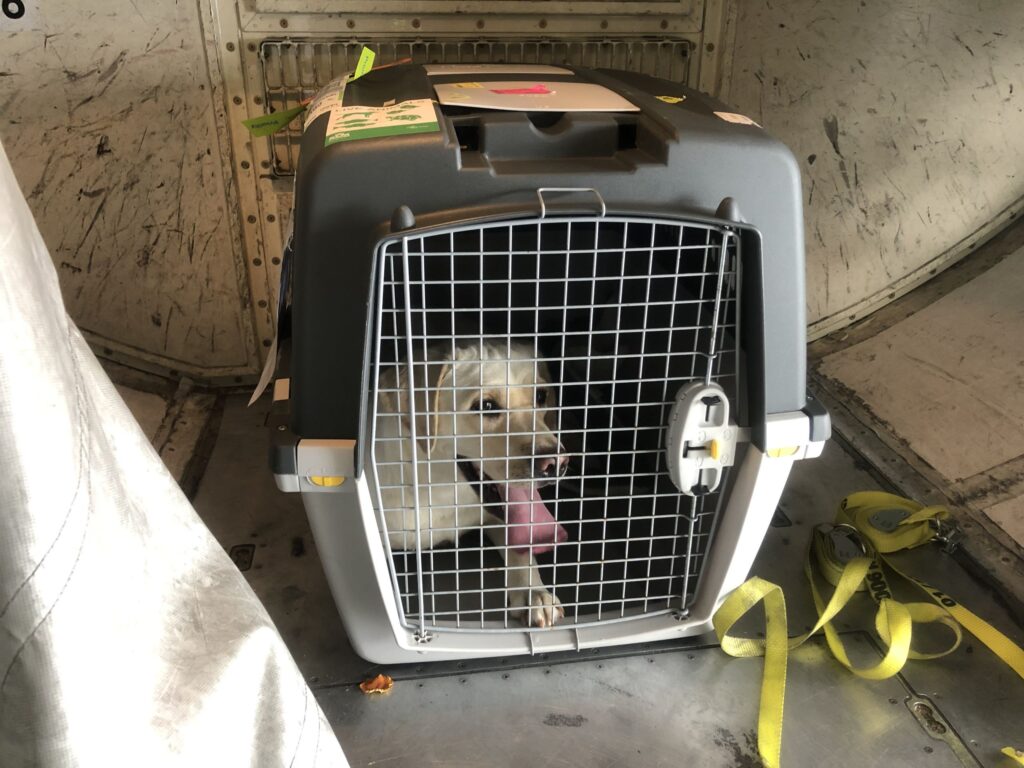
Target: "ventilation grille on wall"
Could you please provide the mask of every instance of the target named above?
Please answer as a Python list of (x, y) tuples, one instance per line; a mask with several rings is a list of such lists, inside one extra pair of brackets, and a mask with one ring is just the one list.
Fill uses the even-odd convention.
[[(378, 65), (409, 58), (418, 63), (515, 63), (565, 65), (626, 70), (680, 82), (687, 82), (692, 43), (688, 40), (637, 38), (633, 39), (479, 40), (473, 42), (437, 40), (398, 40), (372, 41)], [(261, 55), (266, 105), (270, 111), (287, 110), (312, 96), (330, 80), (354, 68), (364, 41), (263, 41)], [(302, 130), (301, 121), (297, 120), (287, 129), (270, 137), (274, 173), (279, 176), (294, 175)]]

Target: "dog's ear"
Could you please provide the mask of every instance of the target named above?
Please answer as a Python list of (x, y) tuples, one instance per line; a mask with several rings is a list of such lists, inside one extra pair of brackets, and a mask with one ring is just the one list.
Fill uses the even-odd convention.
[[(434, 362), (417, 361), (413, 363), (414, 376), (412, 390), (417, 440), (421, 441), (429, 457), (435, 448), (439, 432), (441, 401), (444, 383), (452, 373), (452, 362), (443, 360)], [(403, 365), (399, 375), (401, 393), (400, 410), (408, 424), (410, 388), (408, 384), (408, 367)]]
[(428, 366), (428, 380), (434, 381), (431, 391), (431, 406), (428, 413), (424, 414), (424, 423), (429, 423), (430, 427), (428, 434), (428, 456), (433, 452), (438, 438), (441, 406), (441, 394), (444, 383), (452, 373), (453, 366), (450, 361)]

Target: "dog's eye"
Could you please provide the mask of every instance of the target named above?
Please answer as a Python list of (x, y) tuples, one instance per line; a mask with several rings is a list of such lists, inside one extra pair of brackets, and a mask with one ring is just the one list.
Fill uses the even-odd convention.
[(538, 389), (536, 393), (536, 406), (542, 406), (546, 404), (548, 397), (548, 393), (546, 389)]
[(484, 398), (484, 399), (474, 401), (471, 406), (471, 410), (480, 411), (486, 414), (494, 416), (499, 415), (495, 412), (499, 409), (498, 403), (492, 398)]

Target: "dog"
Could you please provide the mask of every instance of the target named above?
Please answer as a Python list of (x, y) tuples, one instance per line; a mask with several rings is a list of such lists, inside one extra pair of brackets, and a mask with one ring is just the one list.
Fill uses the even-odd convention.
[(555, 399), (546, 365), (536, 361), (530, 345), (485, 339), (481, 342), (430, 348), (411, 364), (416, 419), (409, 419), (409, 362), (401, 362), (380, 374), (374, 452), (389, 539), (392, 549), (415, 549), (417, 522), (413, 491), (414, 456), (418, 487), (420, 546), (425, 549), (453, 541), (468, 531), (481, 528), (505, 559), (508, 602), (514, 616), (528, 626), (550, 627), (565, 616), (560, 600), (542, 583), (535, 556), (569, 539), (566, 530), (555, 521), (537, 491), (566, 473), (569, 457), (547, 423)]

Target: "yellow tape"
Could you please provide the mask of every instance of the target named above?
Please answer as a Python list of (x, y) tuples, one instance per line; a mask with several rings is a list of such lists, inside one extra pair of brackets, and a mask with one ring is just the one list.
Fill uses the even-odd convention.
[[(944, 507), (925, 507), (903, 498), (884, 493), (867, 492), (854, 494), (843, 500), (836, 518), (837, 527), (849, 528), (860, 538), (862, 554), (842, 562), (829, 530), (816, 529), (805, 561), (805, 571), (819, 619), (809, 633), (789, 639), (785, 601), (781, 588), (755, 576), (728, 595), (713, 617), (714, 629), (724, 652), (737, 657), (765, 656), (758, 723), (758, 750), (766, 768), (779, 767), (788, 654), (822, 629), (832, 655), (849, 670), (863, 679), (882, 680), (897, 674), (909, 658), (924, 660), (945, 657), (959, 646), (964, 627), (1024, 679), (1024, 651), (1003, 634), (943, 592), (898, 570), (884, 554), (915, 547), (935, 539), (937, 521), (945, 520), (949, 514)], [(880, 663), (870, 667), (853, 667), (839, 634), (830, 622), (859, 590), (865, 586), (878, 605), (874, 626), (887, 651)], [(941, 652), (924, 654), (911, 649), (913, 623), (943, 623), (955, 636), (950, 646)], [(733, 637), (727, 633), (740, 618), (763, 601), (766, 623), (765, 640)], [(886, 567), (923, 591), (934, 603), (900, 603), (893, 598), (883, 571)], [(835, 587), (826, 604), (818, 583), (820, 576)], [(902, 515), (885, 514), (890, 531), (878, 526), (878, 512), (898, 509)], [(1024, 765), (1024, 754), (1008, 746), (1002, 752)]]
[[(933, 540), (935, 536), (935, 527), (932, 521), (938, 522), (948, 519), (949, 513), (945, 507), (937, 506), (925, 507), (908, 499), (884, 492), (859, 492), (850, 495), (841, 502), (836, 521), (852, 525), (862, 536), (866, 537), (877, 551), (884, 554), (917, 547)], [(892, 531), (884, 531), (872, 523), (872, 517), (887, 510), (898, 510), (908, 514)]]
[(1006, 747), (1001, 750), (1001, 753), (1013, 759), (1021, 765), (1024, 765), (1024, 750), (1020, 750), (1010, 747)]
[(941, 591), (898, 570), (889, 559), (883, 557), (883, 562), (895, 572), (927, 594), (949, 616), (951, 621), (965, 629), (985, 645), (1024, 680), (1024, 651), (1009, 638), (990, 624)]

